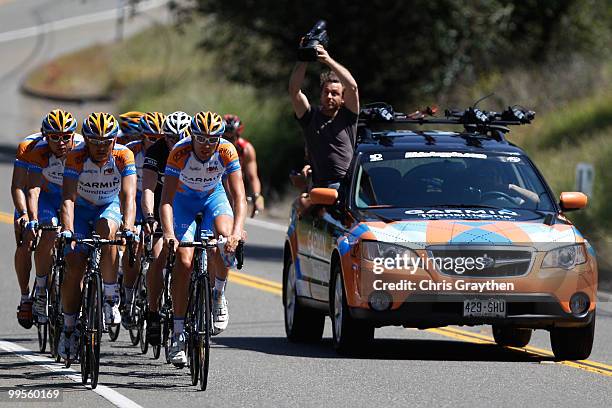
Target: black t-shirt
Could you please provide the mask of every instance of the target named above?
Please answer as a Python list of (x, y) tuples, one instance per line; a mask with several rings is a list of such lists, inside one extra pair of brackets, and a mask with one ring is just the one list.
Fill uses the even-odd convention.
[(313, 181), (315, 185), (321, 185), (330, 182), (335, 182), (344, 178), (353, 157), (358, 115), (343, 106), (333, 118), (325, 115), (321, 112), (320, 107), (309, 109), (298, 121), (303, 129), (309, 157), (313, 173)]
[(159, 207), (161, 199), (164, 177), (167, 159), (170, 151), (164, 138), (162, 138), (156, 142), (147, 150), (143, 166), (143, 169), (147, 169), (156, 172), (158, 176), (156, 188), (154, 194), (154, 216), (159, 222)]

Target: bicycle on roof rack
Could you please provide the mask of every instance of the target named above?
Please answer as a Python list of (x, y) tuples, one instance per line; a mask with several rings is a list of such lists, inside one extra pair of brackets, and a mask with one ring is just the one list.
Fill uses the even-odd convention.
[(397, 129), (402, 128), (406, 125), (423, 125), (434, 124), (463, 126), (469, 137), (480, 137), (493, 139), (501, 142), (505, 142), (505, 134), (510, 131), (509, 126), (530, 124), (535, 117), (535, 112), (524, 108), (518, 105), (511, 106), (500, 112), (477, 109), (475, 105), (464, 110), (448, 109), (444, 111), (444, 117), (436, 117), (437, 107), (431, 107), (408, 114), (394, 111), (392, 106), (383, 102), (377, 102), (363, 106), (359, 114), (357, 142), (360, 142), (388, 137), (387, 132), (391, 129)]

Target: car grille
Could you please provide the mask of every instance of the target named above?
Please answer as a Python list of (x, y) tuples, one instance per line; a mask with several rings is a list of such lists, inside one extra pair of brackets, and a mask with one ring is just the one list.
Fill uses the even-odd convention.
[[(463, 247), (456, 247), (428, 248), (429, 257), (439, 260), (434, 264), (437, 271), (443, 274), (453, 276), (476, 277), (513, 277), (525, 275), (529, 272), (533, 259), (533, 251), (527, 248), (498, 248), (490, 247), (477, 248), (471, 247), (467, 248)], [(461, 264), (461, 258), (481, 259), (478, 268), (466, 269), (463, 271), (456, 266)], [(453, 259), (454, 269), (449, 267), (450, 263), (448, 259)], [(440, 261), (445, 259), (445, 263)]]

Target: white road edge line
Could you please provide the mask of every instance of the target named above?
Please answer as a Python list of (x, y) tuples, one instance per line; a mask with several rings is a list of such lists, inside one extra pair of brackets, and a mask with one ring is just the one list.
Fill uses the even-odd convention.
[[(17, 344), (8, 341), (0, 340), (0, 349), (12, 353), (45, 369), (52, 372), (65, 377), (77, 383), (81, 384), (81, 374), (70, 368), (66, 368), (63, 364), (57, 363), (53, 360), (38, 354)], [(88, 386), (84, 390), (90, 390), (100, 395), (114, 405), (120, 408), (141, 408), (143, 407), (131, 400), (110, 388), (100, 384), (93, 390)]]
[[(117, 18), (118, 10), (115, 8), (109, 10), (73, 17), (41, 24), (41, 25), (10, 31), (0, 33), (0, 43), (37, 36), (37, 35), (87, 24)], [(145, 11), (159, 7), (167, 3), (169, 0), (149, 0), (143, 2), (137, 7), (137, 11)]]
[(246, 220), (246, 224), (269, 229), (282, 232), (286, 232), (287, 230), (287, 226), (284, 226), (280, 224), (251, 218), (247, 218)]

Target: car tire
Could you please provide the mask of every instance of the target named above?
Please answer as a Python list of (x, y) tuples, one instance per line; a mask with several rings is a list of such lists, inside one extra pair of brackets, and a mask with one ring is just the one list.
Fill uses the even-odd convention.
[(532, 333), (532, 329), (519, 328), (493, 325), (492, 328), (493, 336), (496, 343), (501, 346), (516, 347), (522, 347), (526, 346), (529, 342), (531, 338)]
[(552, 349), (556, 360), (583, 360), (588, 358), (591, 353), (594, 339), (595, 323), (595, 312), (593, 318), (590, 324), (584, 327), (576, 328), (553, 328), (550, 332), (550, 337)]
[(285, 263), (283, 274), (283, 299), (285, 330), (288, 341), (300, 343), (310, 343), (320, 341), (322, 337), (325, 323), (325, 316), (322, 312), (305, 307), (298, 302), (296, 287), (296, 276), (294, 264), (290, 257)]
[(336, 351), (342, 355), (353, 355), (365, 350), (367, 345), (373, 340), (375, 328), (371, 325), (357, 321), (351, 317), (347, 302), (340, 266), (336, 264), (332, 271), (333, 278), (330, 293), (330, 314), (332, 323), (333, 345)]

